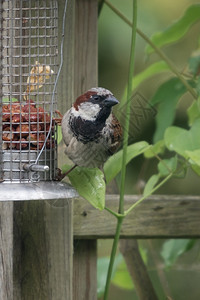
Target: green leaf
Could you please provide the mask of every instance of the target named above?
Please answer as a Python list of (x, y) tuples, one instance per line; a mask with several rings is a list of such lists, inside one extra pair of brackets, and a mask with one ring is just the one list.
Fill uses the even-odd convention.
[[(97, 290), (98, 298), (102, 296), (104, 294), (106, 281), (106, 277), (107, 275), (110, 258), (108, 257), (99, 257), (97, 261)], [(123, 258), (121, 254), (120, 254), (116, 256), (112, 273), (112, 277), (111, 277), (112, 279), (116, 271), (117, 266), (122, 262)]]
[(145, 197), (150, 195), (153, 189), (159, 180), (160, 178), (160, 174), (155, 174), (151, 176), (148, 180), (146, 184), (143, 192), (143, 196), (145, 196)]
[(59, 144), (62, 140), (62, 130), (61, 126), (57, 126), (57, 144)]
[(166, 146), (170, 151), (174, 151), (181, 155), (187, 159), (189, 158), (187, 151), (192, 151), (200, 149), (200, 119), (196, 119), (198, 120), (195, 120), (190, 130), (186, 130), (178, 127), (173, 126), (168, 128), (165, 132), (164, 138)]
[(196, 88), (197, 92), (200, 97), (200, 76), (197, 77)]
[(147, 158), (151, 158), (156, 156), (154, 155), (161, 154), (164, 152), (165, 146), (164, 140), (161, 140), (159, 141), (155, 144), (154, 145), (150, 145), (150, 148), (145, 151), (144, 153), (144, 157)]
[(17, 102), (18, 102), (18, 99), (14, 98), (8, 99), (10, 98), (3, 98), (2, 101), (4, 103)]
[[(151, 38), (152, 42), (159, 48), (165, 45), (171, 44), (178, 41), (180, 39), (185, 35), (193, 24), (200, 20), (200, 6), (199, 4), (195, 4), (193, 5), (192, 5), (187, 9), (182, 17), (167, 28), (164, 31), (155, 33)], [(149, 44), (146, 48), (146, 53), (149, 54), (153, 52), (154, 52), (154, 50)]]
[(133, 290), (134, 288), (133, 282), (129, 273), (127, 269), (127, 267), (125, 261), (123, 260), (121, 264), (117, 267), (117, 271), (116, 271), (114, 276), (112, 280), (112, 283), (120, 288), (128, 290)]
[[(104, 165), (104, 172), (106, 180), (107, 184), (108, 183), (121, 171), (122, 161), (123, 150), (121, 150), (118, 152), (110, 157)], [(144, 141), (143, 141), (130, 145), (127, 149), (127, 159), (126, 164), (128, 164), (132, 159), (141, 154), (150, 147), (148, 143)]]
[(196, 149), (198, 150), (190, 151), (185, 151), (186, 155), (190, 158), (190, 162), (191, 164), (195, 164), (199, 166), (200, 168), (200, 149)]
[(158, 168), (160, 176), (165, 177), (169, 175), (170, 173), (175, 172), (175, 171), (177, 167), (177, 156), (173, 156), (175, 157), (172, 157), (168, 159), (164, 159), (158, 163)]
[(200, 167), (197, 165), (193, 165), (192, 163), (191, 167), (194, 172), (199, 176), (200, 176)]
[[(146, 69), (135, 76), (134, 75), (132, 85), (134, 88), (134, 90), (144, 81), (152, 76), (165, 71), (169, 71), (170, 70), (166, 62), (162, 61), (157, 61), (159, 62), (156, 62), (147, 67)], [(125, 104), (127, 97), (127, 86), (121, 101), (120, 102), (120, 107), (121, 107)]]
[(180, 255), (181, 255), (192, 248), (195, 242), (195, 240), (193, 239), (171, 239), (167, 241), (166, 241), (163, 246), (162, 248), (161, 255), (163, 257), (165, 264), (166, 267), (168, 267), (172, 266)]
[(149, 78), (154, 75), (164, 71), (168, 71), (170, 70), (169, 67), (165, 61), (160, 61), (156, 62), (147, 67), (145, 70), (136, 75), (133, 79), (133, 85), (135, 89), (145, 80)]
[[(68, 176), (74, 188), (78, 191), (79, 195), (86, 199), (88, 201), (96, 208), (100, 210), (103, 210), (105, 205), (105, 187), (104, 176), (103, 172), (99, 169), (98, 168), (94, 168), (76, 167), (75, 169), (68, 174)], [(69, 165), (64, 165), (62, 168), (62, 173), (66, 172), (70, 168)]]
[(196, 119), (199, 118), (200, 118), (200, 113), (199, 106), (197, 102), (198, 101), (194, 101), (191, 105), (187, 110), (188, 120), (189, 125), (191, 126)]
[(150, 104), (154, 105), (159, 103), (158, 111), (156, 117), (156, 130), (154, 136), (154, 142), (156, 142), (162, 139), (165, 131), (167, 127), (169, 127), (173, 122), (175, 117), (176, 107), (177, 104), (180, 97), (186, 92), (186, 88), (183, 84), (178, 78), (171, 78), (171, 79), (161, 85), (153, 97), (150, 102)]
[(196, 50), (195, 52), (193, 52), (191, 57), (190, 57), (188, 62), (189, 70), (194, 76), (198, 75), (200, 71), (200, 49)]
[[(116, 270), (114, 274), (112, 281), (113, 284), (123, 289), (132, 290), (133, 290), (134, 286), (133, 282), (130, 275), (125, 262), (124, 259), (117, 265), (117, 266)], [(147, 254), (146, 249), (140, 246), (139, 248), (140, 254), (145, 264), (147, 263)]]

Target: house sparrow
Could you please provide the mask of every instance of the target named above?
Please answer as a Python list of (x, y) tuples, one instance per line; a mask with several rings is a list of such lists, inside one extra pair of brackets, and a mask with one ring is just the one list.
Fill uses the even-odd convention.
[(96, 87), (98, 88), (92, 88), (77, 98), (73, 106), (64, 114), (62, 121), (62, 133), (64, 142), (66, 146), (65, 153), (72, 160), (76, 166), (82, 166), (91, 168), (96, 167), (101, 167), (109, 157), (117, 150), (120, 145), (122, 134), (121, 125), (112, 112), (112, 106), (118, 104), (119, 102), (110, 91), (104, 88)]

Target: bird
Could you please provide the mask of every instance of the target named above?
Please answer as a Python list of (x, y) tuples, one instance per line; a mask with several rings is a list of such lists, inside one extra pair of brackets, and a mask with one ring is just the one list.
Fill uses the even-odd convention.
[(122, 138), (122, 128), (119, 121), (112, 112), (112, 107), (118, 104), (119, 102), (114, 96), (110, 90), (100, 87), (95, 87), (90, 89), (76, 99), (76, 100), (70, 109), (63, 116), (61, 124), (63, 140), (65, 144), (65, 153), (74, 164), (74, 165), (65, 175), (77, 166), (90, 168), (94, 168), (96, 167), (101, 168), (109, 157), (115, 153), (120, 146)]

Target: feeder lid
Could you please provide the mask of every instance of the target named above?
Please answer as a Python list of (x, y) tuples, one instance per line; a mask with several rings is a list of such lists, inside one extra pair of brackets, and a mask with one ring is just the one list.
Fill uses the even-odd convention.
[(42, 200), (51, 200), (68, 199), (78, 197), (78, 194), (76, 190), (68, 184), (67, 183), (57, 182), (49, 181), (51, 182), (44, 181), (40, 181), (42, 182), (32, 183), (12, 183), (4, 182), (0, 183), (0, 201), (19, 201)]

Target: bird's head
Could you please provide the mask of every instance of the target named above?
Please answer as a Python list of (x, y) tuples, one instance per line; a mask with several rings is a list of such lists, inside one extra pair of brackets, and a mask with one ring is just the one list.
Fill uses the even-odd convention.
[(112, 106), (113, 106), (119, 103), (119, 102), (113, 95), (110, 91), (104, 88), (98, 87), (94, 88), (92, 88), (77, 98), (73, 106), (73, 107), (75, 111), (75, 115), (78, 115), (77, 114), (82, 118), (90, 121), (101, 120), (105, 121), (108, 117), (110, 115)]

